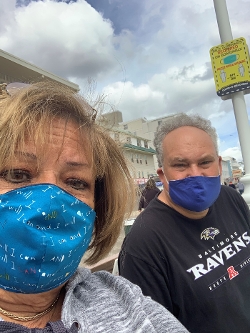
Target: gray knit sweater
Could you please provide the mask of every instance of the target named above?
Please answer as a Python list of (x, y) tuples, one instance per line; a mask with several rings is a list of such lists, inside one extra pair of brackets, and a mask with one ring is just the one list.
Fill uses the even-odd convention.
[(130, 333), (134, 332), (147, 333), (156, 332), (161, 333), (165, 332), (178, 333), (186, 333), (188, 332), (176, 318), (163, 307), (148, 297), (143, 296), (139, 287), (131, 283), (127, 280), (118, 276), (114, 276), (107, 272), (103, 271), (92, 273), (87, 269), (83, 268), (79, 268), (74, 276), (69, 281), (67, 285), (67, 291), (64, 302), (62, 312), (62, 323), (69, 329), (75, 321), (78, 323), (79, 333), (119, 333)]

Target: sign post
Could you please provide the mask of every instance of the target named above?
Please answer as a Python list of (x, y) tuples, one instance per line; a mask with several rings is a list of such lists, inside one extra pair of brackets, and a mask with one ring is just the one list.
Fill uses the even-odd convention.
[[(250, 155), (249, 151), (250, 133), (250, 129), (247, 111), (243, 91), (236, 91), (225, 95), (232, 99), (238, 134), (244, 163), (245, 173), (241, 180), (245, 187), (245, 192), (244, 190), (243, 196), (250, 209)], [(229, 21), (228, 13), (225, 0), (213, 0), (214, 2), (215, 11), (221, 40), (222, 43), (232, 43), (233, 38)], [(228, 54), (228, 56), (233, 55), (237, 56), (230, 59), (225, 55), (222, 61), (229, 62), (235, 60), (230, 64), (237, 62), (240, 58), (236, 59), (238, 55), (242, 54), (234, 51), (240, 47), (240, 45), (235, 43), (231, 45), (238, 45), (238, 47), (232, 50), (234, 52)], [(249, 77), (249, 68), (248, 65), (244, 68), (246, 73), (248, 71), (246, 77)], [(226, 78), (225, 81), (229, 86), (232, 85), (231, 81)], [(241, 64), (247, 64), (247, 59)], [(245, 92), (248, 92), (248, 88), (246, 88)], [(224, 65), (228, 65), (228, 63), (224, 63)], [(236, 86), (233, 88), (236, 89)], [(236, 68), (236, 66), (232, 65)]]
[(250, 91), (250, 62), (248, 48), (245, 39), (242, 37), (211, 48), (210, 53), (216, 88), (217, 93), (223, 100), (231, 98), (230, 94), (241, 91), (247, 90), (248, 94)]

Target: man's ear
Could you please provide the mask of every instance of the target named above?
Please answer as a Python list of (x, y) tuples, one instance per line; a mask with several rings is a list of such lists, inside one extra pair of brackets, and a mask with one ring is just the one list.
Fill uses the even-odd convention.
[(163, 170), (161, 169), (163, 168), (158, 168), (157, 171), (157, 173), (162, 183), (164, 183), (165, 179)]
[(221, 176), (222, 174), (222, 158), (223, 157), (219, 156), (219, 170)]

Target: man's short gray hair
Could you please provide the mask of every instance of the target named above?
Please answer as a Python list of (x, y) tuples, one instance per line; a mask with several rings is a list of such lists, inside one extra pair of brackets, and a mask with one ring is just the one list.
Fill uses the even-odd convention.
[(211, 122), (208, 120), (203, 118), (197, 114), (190, 116), (184, 113), (180, 113), (173, 116), (171, 116), (165, 121), (160, 124), (157, 129), (154, 140), (154, 144), (159, 167), (162, 167), (163, 163), (163, 149), (162, 144), (164, 139), (167, 134), (176, 129), (185, 126), (190, 126), (198, 128), (206, 132), (211, 138), (214, 144), (217, 155), (218, 153), (217, 134), (215, 128), (211, 126)]

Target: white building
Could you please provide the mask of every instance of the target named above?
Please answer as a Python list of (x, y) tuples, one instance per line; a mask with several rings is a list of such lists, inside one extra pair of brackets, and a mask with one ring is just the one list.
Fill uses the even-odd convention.
[(228, 182), (232, 177), (232, 172), (230, 162), (231, 161), (222, 159), (222, 167), (221, 182), (222, 184), (227, 183), (228, 183)]
[(223, 156), (223, 160), (228, 161), (230, 166), (231, 174), (230, 173), (230, 178), (229, 180), (234, 182), (238, 180), (237, 179), (242, 177), (243, 174), (242, 173), (241, 164), (238, 163), (235, 158), (228, 156), (224, 157)]
[[(119, 127), (124, 129), (130, 131), (136, 135), (142, 136), (146, 138), (151, 141), (152, 145), (152, 148), (155, 149), (153, 142), (157, 128), (160, 124), (170, 117), (172, 117), (172, 115), (165, 117), (157, 118), (153, 120), (148, 120), (145, 118), (140, 118), (126, 122), (119, 123)], [(154, 156), (154, 161), (155, 169), (159, 168), (158, 167), (158, 164), (157, 159), (155, 154)]]
[[(146, 118), (140, 118), (133, 120), (125, 122), (123, 122), (122, 115), (123, 114), (119, 111), (115, 111), (104, 115), (108, 120), (108, 124), (112, 126), (117, 127), (122, 130), (129, 132), (130, 132), (136, 136), (139, 136), (149, 140), (152, 148), (155, 149), (153, 142), (156, 130), (158, 126), (159, 125), (168, 118), (173, 116), (172, 115), (151, 120), (147, 120)], [(158, 167), (156, 156), (154, 154), (154, 169), (156, 170)]]
[(154, 163), (154, 159), (155, 151), (150, 145), (150, 141), (145, 138), (137, 136), (132, 133), (114, 127), (110, 129), (110, 135), (122, 148), (123, 153), (125, 157), (132, 176), (137, 184), (145, 184), (150, 176), (156, 175), (156, 171)]

